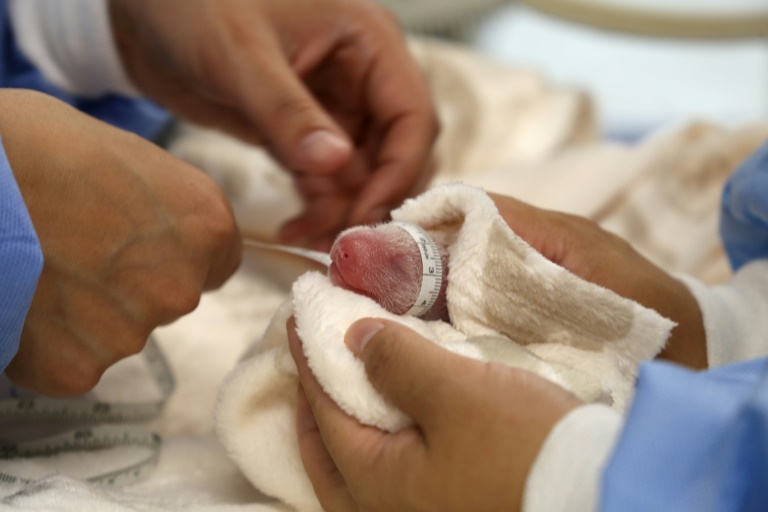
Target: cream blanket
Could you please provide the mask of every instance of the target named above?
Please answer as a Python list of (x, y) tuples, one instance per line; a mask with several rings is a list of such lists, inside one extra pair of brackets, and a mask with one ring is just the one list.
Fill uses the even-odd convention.
[(654, 357), (661, 350), (674, 324), (655, 312), (579, 278), (544, 258), (511, 230), (499, 214), (493, 202), (482, 190), (458, 184), (436, 187), (392, 213), (394, 220), (417, 224), (428, 230), (443, 232), (440, 237), (450, 240), (447, 298), (451, 324), (441, 321), (430, 322), (391, 314), (370, 299), (333, 286), (325, 275), (314, 272), (301, 276), (293, 286), (292, 298), (280, 308), (263, 338), (223, 385), (217, 412), (217, 431), (227, 451), (257, 488), (305, 512), (321, 510), (302, 467), (295, 432), (295, 396), (299, 379), (288, 348), (285, 323), (293, 313), (311, 369), (327, 392), (347, 412), (366, 424), (395, 432), (410, 424), (410, 419), (387, 403), (368, 382), (362, 363), (344, 345), (344, 333), (353, 322), (366, 317), (385, 318), (402, 323), (449, 350), (478, 360), (493, 361), (533, 371), (569, 389), (585, 401), (603, 401), (623, 410), (632, 389), (638, 362)]

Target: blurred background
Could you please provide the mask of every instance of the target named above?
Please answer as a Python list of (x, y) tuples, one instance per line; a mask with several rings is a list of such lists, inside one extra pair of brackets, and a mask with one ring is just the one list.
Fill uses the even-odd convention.
[(590, 94), (597, 108), (602, 136), (615, 140), (633, 141), (658, 128), (697, 119), (729, 126), (757, 120), (768, 120), (768, 0), (532, 0), (525, 2), (498, 0), (377, 0), (396, 13), (407, 31), (453, 40), (472, 47), (493, 59), (537, 70), (558, 84), (580, 88)]

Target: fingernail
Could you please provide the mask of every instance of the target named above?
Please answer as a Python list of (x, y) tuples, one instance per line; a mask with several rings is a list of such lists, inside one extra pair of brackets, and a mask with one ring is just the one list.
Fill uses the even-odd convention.
[(352, 325), (348, 330), (345, 337), (345, 343), (355, 355), (360, 355), (363, 351), (365, 347), (373, 336), (386, 326), (381, 320), (369, 319), (363, 319)]
[(337, 134), (327, 130), (317, 130), (304, 137), (300, 144), (300, 151), (307, 161), (312, 164), (333, 165), (340, 163), (343, 159), (347, 157), (351, 148), (348, 142), (343, 138)]

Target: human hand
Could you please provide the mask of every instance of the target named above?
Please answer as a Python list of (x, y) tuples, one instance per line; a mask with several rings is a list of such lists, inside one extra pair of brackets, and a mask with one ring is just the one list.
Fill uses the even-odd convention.
[(355, 323), (347, 332), (345, 342), (364, 363), (371, 383), (389, 401), (414, 420), (415, 425), (393, 434), (363, 425), (347, 415), (325, 394), (309, 369), (292, 318), (288, 324), (290, 348), (298, 369), (301, 385), (298, 398), (297, 429), (302, 460), (321, 504), (328, 512), (366, 511), (375, 512), (431, 510), (476, 512), (520, 509), (528, 472), (550, 430), (565, 415), (580, 404), (576, 398), (558, 386), (532, 373), (493, 363), (480, 362), (450, 353), (403, 326), (382, 320), (366, 319)]
[(595, 223), (583, 217), (537, 208), (512, 198), (491, 194), (503, 218), (516, 233), (548, 259), (584, 279), (609, 289), (654, 310), (677, 323), (660, 357), (696, 369), (707, 368), (706, 338), (701, 311), (696, 300), (685, 285), (640, 255), (629, 243), (617, 236), (602, 229)]
[(202, 291), (220, 286), (238, 267), (241, 251), (240, 240), (230, 207), (219, 188), (202, 173), (146, 141), (91, 118), (48, 96), (28, 91), (1, 90), (0, 95), (0, 132), (5, 150), (39, 238), (44, 257), (44, 267), (22, 333), (20, 348), (6, 372), (14, 383), (45, 394), (60, 396), (81, 394), (93, 388), (104, 371), (116, 361), (141, 350), (152, 330), (195, 309)]
[(327, 249), (343, 227), (382, 221), (402, 200), (423, 190), (431, 176), (431, 148), (437, 133), (435, 114), (424, 79), (410, 57), (402, 37), (389, 15), (377, 3), (364, 0), (148, 0), (109, 0), (116, 42), (130, 77), (140, 90), (187, 120), (224, 130), (247, 141), (263, 143), (284, 167), (296, 174), (298, 186), (306, 201), (306, 211), (282, 228), (282, 241)]

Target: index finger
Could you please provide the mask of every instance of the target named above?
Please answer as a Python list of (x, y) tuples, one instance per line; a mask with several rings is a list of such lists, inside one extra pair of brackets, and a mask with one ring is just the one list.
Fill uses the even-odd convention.
[(404, 47), (381, 53), (380, 59), (371, 75), (365, 97), (371, 111), (373, 129), (378, 133), (373, 137), (376, 153), (372, 157), (374, 171), (355, 203), (350, 215), (351, 225), (379, 222), (405, 199), (422, 191), (432, 177), (433, 168), (430, 164), (434, 145), (438, 132), (438, 123), (431, 97), (426, 81)]

